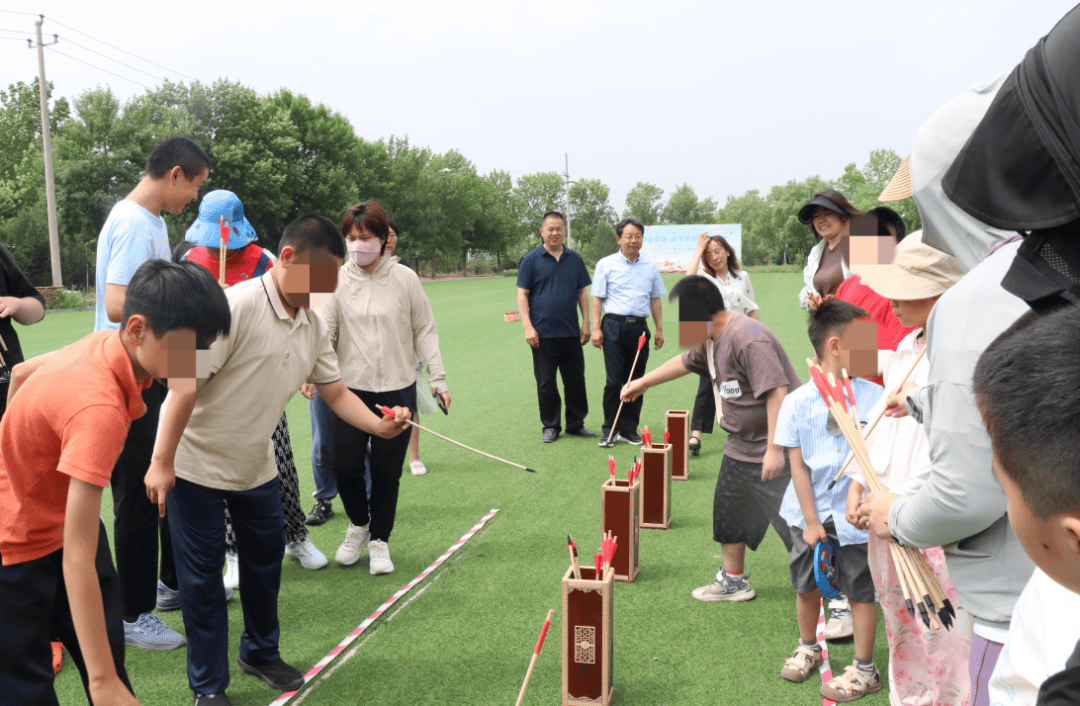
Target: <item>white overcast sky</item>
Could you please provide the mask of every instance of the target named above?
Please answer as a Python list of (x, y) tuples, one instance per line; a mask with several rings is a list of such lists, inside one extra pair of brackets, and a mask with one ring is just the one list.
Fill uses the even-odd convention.
[[(183, 78), (62, 27), (59, 23), (208, 83), (223, 76), (267, 94), (283, 86), (343, 113), (365, 140), (401, 134), (440, 153), (456, 147), (483, 172), (496, 167), (519, 175), (544, 170), (561, 171), (568, 152), (572, 178), (599, 178), (611, 187), (611, 204), (621, 212), (625, 193), (638, 181), (651, 181), (669, 193), (683, 181), (723, 204), (726, 196), (816, 174), (835, 179), (849, 161), (863, 165), (872, 149), (888, 147), (907, 155), (917, 129), (938, 106), (970, 86), (1007, 70), (1074, 5), (1074, 0), (729, 1), (545, 0), (540, 2), (392, 0), (383, 2), (263, 0), (259, 2), (88, 2), (84, 0), (1, 0), (0, 30), (32, 31), (35, 18), (10, 11), (46, 14), (45, 34), (59, 33), (63, 53), (152, 86), (159, 81), (64, 41), (75, 42), (160, 77)], [(46, 77), (69, 99), (100, 83), (127, 99), (145, 88), (46, 50)], [(17, 41), (0, 41), (0, 87), (37, 76), (36, 54)]]

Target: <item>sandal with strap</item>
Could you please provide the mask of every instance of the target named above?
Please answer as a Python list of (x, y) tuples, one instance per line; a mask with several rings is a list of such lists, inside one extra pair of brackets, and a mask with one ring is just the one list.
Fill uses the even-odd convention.
[(846, 702), (855, 700), (867, 695), (875, 693), (882, 689), (879, 671), (875, 668), (873, 673), (867, 673), (854, 664), (845, 666), (843, 673), (839, 676), (834, 678), (820, 688), (820, 695), (837, 702)]
[(812, 670), (819, 667), (824, 661), (821, 648), (817, 645), (811, 646), (800, 644), (791, 657), (787, 658), (780, 674), (784, 679), (794, 682), (803, 682), (808, 678)]

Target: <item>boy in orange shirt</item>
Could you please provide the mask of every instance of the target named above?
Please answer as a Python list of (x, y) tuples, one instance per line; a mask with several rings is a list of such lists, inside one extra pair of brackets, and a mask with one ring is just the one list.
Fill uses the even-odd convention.
[(132, 421), (147, 412), (141, 393), (157, 378), (194, 378), (196, 348), (207, 348), (211, 341), (230, 330), (231, 317), (226, 297), (207, 270), (195, 264), (150, 260), (137, 269), (127, 288), (120, 328), (96, 332), (60, 350), (14, 367), (6, 415), (0, 423), (0, 636), (0, 704), (56, 703), (50, 641), (57, 637), (69, 648), (91, 703), (129, 706), (136, 703), (124, 665), (125, 644), (119, 583), (100, 516), (102, 489), (107, 486)]

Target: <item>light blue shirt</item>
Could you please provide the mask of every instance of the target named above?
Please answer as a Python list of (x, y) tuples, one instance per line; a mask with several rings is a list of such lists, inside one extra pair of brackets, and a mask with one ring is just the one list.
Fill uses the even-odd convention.
[[(850, 450), (848, 443), (842, 434), (834, 436), (826, 429), (831, 414), (812, 381), (804, 384), (784, 398), (778, 417), (774, 440), (776, 444), (791, 448), (800, 448), (804, 464), (810, 473), (813, 488), (816, 511), (820, 522), (833, 519), (841, 546), (864, 544), (869, 540), (867, 531), (855, 529), (845, 518), (847, 495), (851, 480), (845, 475), (831, 491), (827, 487), (843, 464)], [(851, 381), (863, 427), (867, 421), (867, 413), (883, 394), (881, 386), (856, 377)], [(780, 516), (791, 526), (805, 529), (806, 525), (793, 482), (788, 484), (780, 510)]]
[(662, 298), (667, 292), (656, 264), (639, 256), (633, 263), (625, 257), (621, 251), (603, 258), (596, 265), (591, 291), (592, 296), (603, 299), (603, 313), (611, 314), (646, 318), (649, 314), (651, 299)]
[(160, 216), (155, 216), (134, 201), (122, 200), (113, 207), (100, 233), (97, 245), (95, 331), (119, 328), (120, 324), (109, 320), (106, 311), (106, 284), (112, 284), (127, 286), (136, 270), (149, 259), (171, 259), (166, 223)]

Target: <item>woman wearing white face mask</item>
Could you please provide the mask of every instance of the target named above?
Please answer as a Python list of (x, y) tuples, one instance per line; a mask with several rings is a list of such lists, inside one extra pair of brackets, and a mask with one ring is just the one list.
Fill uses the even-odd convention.
[[(414, 271), (396, 265), (398, 257), (385, 254), (389, 230), (385, 213), (379, 204), (371, 200), (349, 207), (342, 221), (341, 230), (346, 240), (348, 261), (342, 266), (333, 298), (321, 311), (330, 329), (331, 339), (337, 353), (343, 382), (379, 415), (378, 405), (416, 408), (416, 355), (429, 372), (429, 383), (448, 408), (451, 402), (439, 349), (438, 336), (431, 307)], [(348, 566), (356, 562), (364, 545), (369, 547), (371, 575), (394, 571), (387, 544), (394, 524), (400, 478), (410, 435), (405, 432), (389, 440), (372, 436), (335, 418), (332, 423), (332, 468), (341, 500), (350, 522), (346, 537), (336, 554), (336, 561)], [(367, 497), (363, 467), (370, 452), (371, 498)]]

